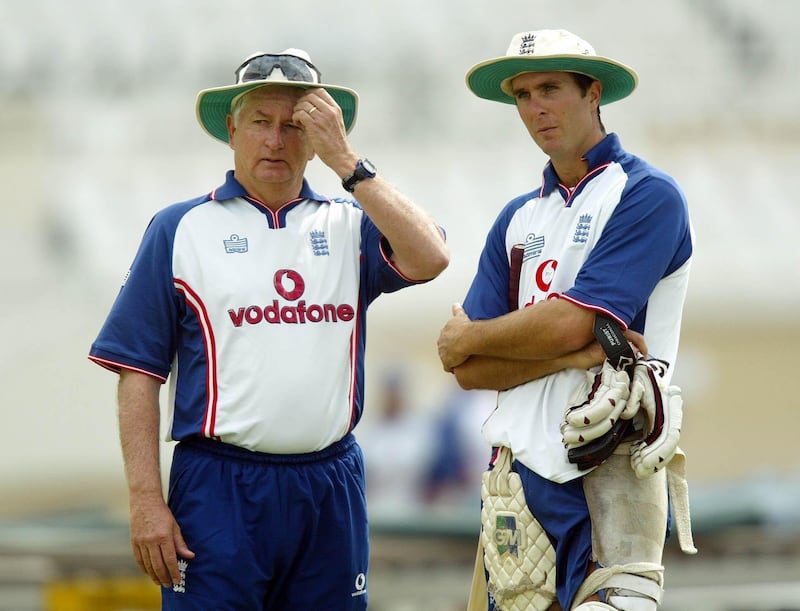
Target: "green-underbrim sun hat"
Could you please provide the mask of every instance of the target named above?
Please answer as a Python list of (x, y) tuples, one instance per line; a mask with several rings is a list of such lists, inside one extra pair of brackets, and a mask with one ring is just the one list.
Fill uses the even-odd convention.
[(522, 32), (514, 35), (505, 56), (492, 59), (478, 63), (469, 70), (466, 77), (467, 85), (478, 97), (510, 104), (516, 103), (509, 83), (514, 77), (527, 72), (572, 72), (586, 75), (602, 83), (601, 105), (619, 100), (629, 95), (638, 85), (638, 75), (633, 69), (619, 62), (598, 55), (589, 43), (568, 31), (559, 29)]
[(348, 133), (355, 123), (358, 105), (358, 94), (351, 89), (322, 83), (320, 71), (312, 64), (308, 53), (303, 50), (291, 48), (276, 54), (271, 54), (259, 52), (248, 57), (235, 71), (235, 84), (227, 86), (211, 88), (200, 91), (197, 97), (196, 110), (198, 121), (205, 131), (213, 137), (224, 142), (228, 143), (228, 133), (226, 119), (236, 98), (252, 89), (273, 85), (280, 85), (298, 87), (303, 89), (322, 88), (327, 91), (342, 110), (345, 129)]

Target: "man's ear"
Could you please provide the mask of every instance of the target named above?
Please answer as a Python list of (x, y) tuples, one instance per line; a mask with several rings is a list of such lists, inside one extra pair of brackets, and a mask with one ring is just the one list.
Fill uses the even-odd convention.
[(232, 114), (228, 114), (226, 118), (226, 122), (228, 137), (228, 142), (230, 147), (232, 148), (233, 136), (235, 129), (233, 118)]
[(591, 84), (589, 88), (589, 93), (590, 99), (592, 103), (596, 103), (596, 107), (599, 108), (603, 85), (599, 80), (594, 80)]

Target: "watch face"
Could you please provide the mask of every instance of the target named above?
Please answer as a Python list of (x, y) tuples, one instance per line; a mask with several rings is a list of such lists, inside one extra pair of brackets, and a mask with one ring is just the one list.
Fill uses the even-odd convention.
[(362, 164), (363, 168), (370, 174), (375, 174), (377, 170), (373, 163), (368, 160), (369, 159), (363, 159)]

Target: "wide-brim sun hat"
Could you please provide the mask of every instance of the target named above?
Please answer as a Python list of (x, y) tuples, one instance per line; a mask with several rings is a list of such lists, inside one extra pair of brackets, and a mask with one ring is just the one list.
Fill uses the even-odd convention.
[(570, 72), (583, 74), (602, 82), (601, 106), (619, 100), (631, 94), (638, 84), (638, 75), (632, 68), (612, 59), (598, 55), (589, 43), (572, 33), (562, 29), (520, 32), (514, 35), (505, 55), (478, 63), (469, 70), (466, 76), (467, 86), (478, 96), (485, 99), (511, 104), (516, 104), (510, 85), (512, 78), (527, 72)]
[(290, 48), (276, 54), (259, 52), (248, 57), (235, 71), (235, 84), (231, 85), (206, 89), (199, 92), (196, 103), (196, 115), (201, 126), (211, 136), (224, 142), (228, 143), (227, 117), (236, 98), (247, 92), (260, 87), (276, 85), (290, 86), (305, 89), (322, 88), (327, 91), (342, 110), (345, 129), (348, 133), (355, 123), (358, 106), (358, 94), (349, 88), (322, 83), (320, 71), (313, 64), (308, 53), (301, 49)]

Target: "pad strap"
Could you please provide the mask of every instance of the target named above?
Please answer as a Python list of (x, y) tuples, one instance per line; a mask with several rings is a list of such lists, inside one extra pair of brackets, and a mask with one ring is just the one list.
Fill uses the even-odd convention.
[(677, 448), (676, 452), (667, 467), (667, 480), (670, 500), (672, 504), (674, 522), (681, 551), (687, 554), (696, 554), (698, 551), (693, 542), (689, 505), (688, 486), (685, 473), (685, 455), (681, 449)]
[(659, 603), (663, 594), (663, 566), (655, 563), (642, 562), (598, 568), (586, 578), (576, 594), (574, 600), (573, 609), (590, 596), (606, 588), (612, 587), (630, 590), (645, 595)]

